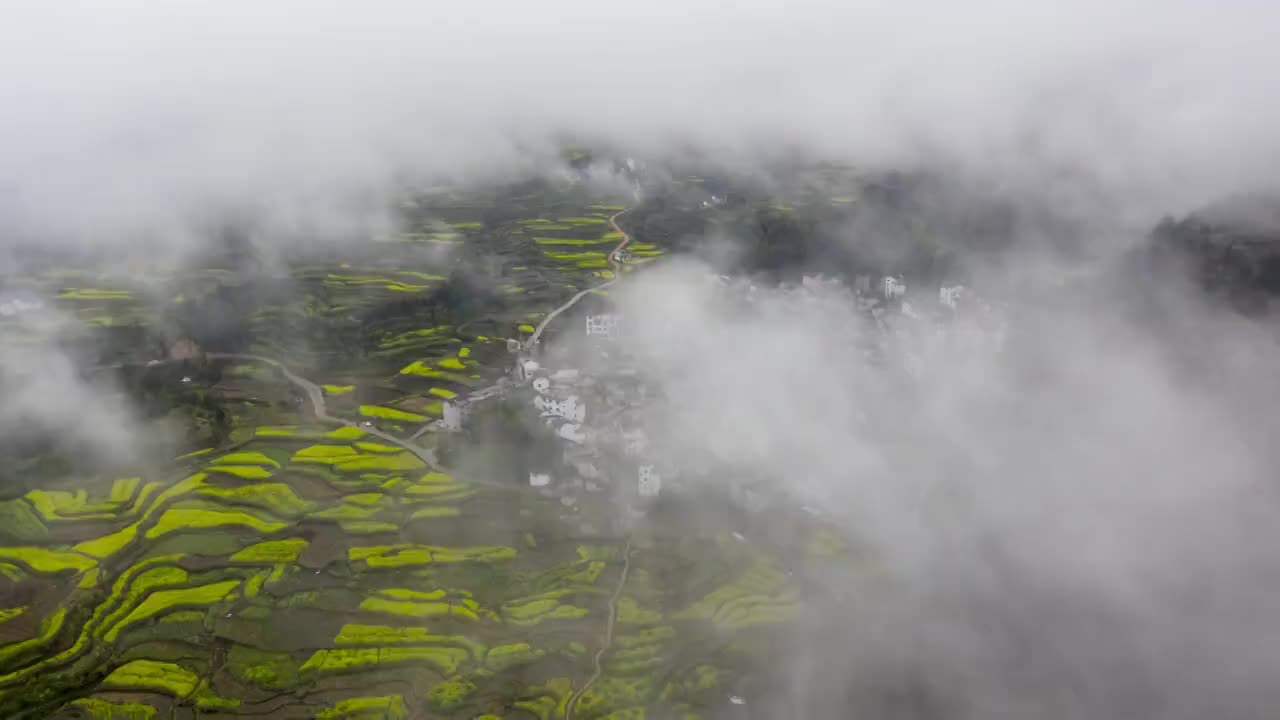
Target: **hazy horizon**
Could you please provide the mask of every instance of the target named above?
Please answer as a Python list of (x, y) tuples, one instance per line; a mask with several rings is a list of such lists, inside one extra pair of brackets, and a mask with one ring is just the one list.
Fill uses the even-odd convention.
[[(707, 281), (711, 265), (676, 253), (624, 275), (608, 291), (627, 323), (618, 347), (669, 399), (646, 409), (642, 420), (670, 465), (716, 463), (715, 484), (746, 468), (791, 503), (813, 503), (881, 567), (807, 578), (829, 591), (776, 654), (777, 717), (840, 717), (851, 710), (889, 718), (1267, 718), (1279, 701), (1280, 654), (1267, 631), (1278, 622), (1277, 501), (1280, 355), (1274, 312), (1244, 319), (1175, 275), (1119, 273), (1117, 260), (1166, 215), (1181, 215), (1235, 196), (1280, 192), (1279, 4), (1271, 2), (974, 0), (949, 4), (909, 0), (588, 3), (584, 0), (255, 4), (83, 0), (11, 7), (0, 46), (0, 276), (14, 269), (9, 251), (21, 244), (94, 252), (123, 263), (132, 244), (181, 255), (204, 248), (222, 216), (255, 215), (261, 242), (361, 243), (395, 226), (394, 201), (428, 179), (483, 184), (548, 173), (564, 136), (661, 161), (689, 150), (766, 186), (780, 158), (815, 158), (869, 169), (937, 172), (958, 187), (955, 203), (975, 197), (1043, 208), (1087, 254), (1083, 276), (1031, 240), (1058, 230), (1033, 218), (1012, 228), (1017, 244), (990, 267), (973, 267), (974, 295), (992, 301), (990, 314), (961, 314), (952, 322), (868, 321), (844, 286), (817, 291), (799, 312), (787, 288), (760, 283), (750, 304)], [(121, 389), (89, 377), (50, 330), (79, 321), (60, 308), (29, 344), (0, 348), (0, 433), (50, 432), (104, 458), (145, 453), (146, 430)], [(828, 227), (835, 242), (867, 248), (882, 240), (875, 224)], [(884, 337), (889, 362), (872, 362), (849, 348)], [(709, 253), (739, 251), (728, 231), (698, 239)], [(917, 308), (935, 307), (938, 288), (907, 281)], [(997, 289), (1011, 277), (1039, 292), (1040, 303)], [(550, 341), (576, 363), (582, 350), (568, 331)], [(368, 320), (334, 299), (348, 326), (360, 338)], [(603, 254), (580, 283), (605, 281)], [(143, 308), (179, 302), (138, 294)], [(420, 268), (413, 283), (444, 281)], [(993, 323), (1009, 331), (989, 343)]]
[(222, 208), (258, 208), (282, 229), (345, 227), (356, 236), (377, 218), (339, 211), (351, 197), (390, 196), (410, 177), (494, 178), (531, 171), (559, 132), (601, 140), (642, 155), (669, 155), (687, 144), (744, 168), (791, 146), (830, 159), (881, 169), (942, 169), (973, 178), (997, 194), (1055, 196), (1079, 205), (1104, 196), (1125, 214), (1148, 223), (1162, 214), (1184, 212), (1238, 192), (1276, 191), (1280, 89), (1266, 70), (1275, 63), (1269, 29), (1280, 23), (1280, 7), (1241, 0), (1210, 6), (1190, 0), (1062, 3), (979, 0), (945, 6), (927, 2), (675, 3), (667, 0), (606, 8), (577, 0), (531, 4), (489, 0), (445, 9), (397, 1), (362, 10), (342, 3), (265, 3), (246, 9), (191, 1), (24, 4), (1, 32), (0, 117), (0, 225), (6, 237), (78, 245), (158, 238), (160, 243), (191, 244), (194, 224)]

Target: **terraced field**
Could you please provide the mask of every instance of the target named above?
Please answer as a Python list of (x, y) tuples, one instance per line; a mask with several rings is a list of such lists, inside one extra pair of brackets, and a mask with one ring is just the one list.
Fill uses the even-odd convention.
[[(231, 453), (203, 453), (178, 480), (121, 478), (98, 490), (33, 491), (0, 505), (6, 527), (20, 527), (30, 543), (0, 548), (0, 586), (8, 606), (0, 610), (0, 715), (43, 715), (62, 705), (61, 717), (309, 717), (481, 716), (543, 719), (562, 716), (569, 696), (587, 678), (609, 622), (608, 599), (618, 592), (616, 641), (604, 655), (604, 674), (577, 702), (576, 717), (625, 717), (658, 707), (690, 713), (714, 695), (720, 679), (743, 672), (743, 657), (693, 644), (695, 638), (784, 622), (800, 599), (773, 563), (742, 551), (719, 553), (696, 571), (699, 577), (722, 573), (728, 581), (711, 585), (689, 576), (690, 585), (678, 588), (654, 582), (689, 561), (662, 539), (637, 543), (627, 583), (618, 589), (623, 537), (581, 533), (561, 505), (521, 493), (479, 488), (443, 473), (426, 472), (414, 456), (365, 438), (359, 431), (301, 427), (284, 436), (269, 431)], [(701, 584), (709, 589), (678, 601)]]
[[(0, 717), (126, 719), (248, 717), (271, 718), (697, 718), (714, 712), (750, 678), (768, 672), (770, 639), (798, 613), (804, 596), (778, 555), (733, 538), (727, 524), (627, 518), (607, 500), (587, 495), (572, 507), (493, 477), (467, 477), (463, 466), (443, 473), (400, 445), (442, 414), (442, 402), (493, 383), (510, 369), (509, 340), (526, 340), (549, 310), (613, 275), (606, 254), (620, 239), (607, 220), (624, 206), (537, 188), (515, 198), (446, 192), (411, 202), (407, 229), (346, 255), (289, 263), (286, 272), (266, 278), (224, 268), (158, 270), (149, 279), (86, 271), (50, 272), (22, 280), (57, 311), (51, 322), (0, 323), (0, 340), (19, 343), (54, 332), (91, 344), (99, 371), (155, 407), (134, 430), (167, 448), (176, 418), (190, 420), (178, 449), (118, 471), (57, 464), (13, 465), (0, 508)], [(328, 413), (352, 425), (320, 424), (311, 402), (274, 367), (246, 356), (271, 357), (316, 382)], [(662, 254), (656, 246), (633, 241), (628, 272)], [(170, 357), (190, 337), (209, 358)], [(431, 453), (432, 436), (413, 441)]]

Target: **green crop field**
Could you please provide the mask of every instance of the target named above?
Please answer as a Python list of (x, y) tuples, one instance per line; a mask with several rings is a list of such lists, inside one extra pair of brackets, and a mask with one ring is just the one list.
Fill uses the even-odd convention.
[[(9, 462), (17, 479), (0, 502), (0, 717), (130, 719), (193, 718), (408, 718), (560, 719), (601, 662), (600, 678), (576, 700), (575, 718), (711, 717), (734, 682), (771, 673), (768, 648), (803, 611), (806, 589), (788, 575), (783, 551), (732, 541), (723, 521), (685, 522), (661, 514), (628, 521), (608, 496), (587, 496), (573, 507), (528, 489), (523, 475), (498, 462), (518, 444), (430, 431), (446, 402), (498, 384), (515, 360), (507, 341), (526, 339), (550, 312), (571, 297), (615, 277), (605, 255), (622, 239), (608, 219), (628, 206), (574, 187), (547, 182), (496, 191), (441, 189), (404, 198), (402, 227), (366, 242), (284, 259), (277, 275), (264, 275), (218, 257), (195, 269), (176, 264), (142, 283), (90, 269), (35, 273), (23, 281), (53, 300), (70, 321), (41, 329), (0, 326), (0, 341), (30, 341), (44, 332), (94, 348), (104, 386), (137, 402), (143, 461), (91, 462), (60, 446)], [(815, 563), (842, 556), (839, 539), (814, 535), (801, 548)], [(496, 428), (514, 421), (500, 402), (478, 416)], [(637, 265), (663, 254), (663, 245), (632, 242)], [(312, 383), (308, 391), (268, 359)], [(585, 295), (590, 302), (609, 302), (602, 290)], [(200, 349), (186, 358), (179, 336)]]

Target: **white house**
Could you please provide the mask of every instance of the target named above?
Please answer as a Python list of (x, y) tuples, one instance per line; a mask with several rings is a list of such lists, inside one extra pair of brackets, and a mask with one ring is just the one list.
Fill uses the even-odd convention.
[(661, 490), (661, 476), (656, 470), (655, 466), (651, 464), (647, 464), (639, 466), (638, 475), (638, 494), (642, 497), (655, 497), (659, 495)]
[(550, 377), (551, 381), (560, 384), (567, 384), (576, 382), (582, 378), (579, 369), (570, 369), (561, 369), (552, 373)]
[(599, 315), (588, 315), (586, 318), (586, 335), (589, 337), (601, 337), (607, 339), (613, 339), (617, 337), (618, 327), (618, 316), (611, 314), (603, 314)]
[(575, 423), (565, 423), (558, 428), (557, 433), (561, 438), (580, 444), (586, 442), (586, 434), (581, 431), (581, 426)]
[(471, 405), (466, 399), (460, 398), (443, 400), (442, 407), (443, 411), (441, 425), (442, 429), (449, 431), (461, 431), (469, 420), (471, 413)]
[(939, 290), (939, 302), (953, 310), (957, 309), (958, 303), (964, 294), (964, 290), (963, 286), (954, 286), (950, 287), (941, 287)]
[(529, 472), (529, 485), (536, 488), (547, 487), (551, 481), (551, 476), (547, 473), (541, 473)]
[(573, 422), (582, 423), (585, 419), (585, 405), (579, 402), (578, 398), (575, 394), (562, 399), (539, 395), (534, 398), (534, 405), (542, 414), (556, 416)]
[(893, 299), (901, 297), (906, 293), (906, 286), (902, 279), (889, 276), (885, 276), (882, 282), (882, 288), (885, 299)]
[(540, 368), (540, 364), (536, 361), (523, 356), (518, 359), (515, 370), (516, 379), (522, 382), (531, 380)]
[(562, 462), (567, 466), (575, 468), (580, 475), (587, 478), (599, 478), (599, 471), (595, 464), (597, 455), (593, 449), (582, 444), (575, 444), (571, 443), (563, 445)]
[(600, 472), (594, 461), (588, 455), (575, 455), (567, 453), (568, 464), (574, 468), (582, 478), (592, 480), (600, 478)]
[(546, 377), (538, 377), (533, 380), (532, 386), (535, 391), (540, 394), (545, 394), (550, 389), (551, 383), (550, 379)]
[(801, 280), (801, 287), (807, 290), (816, 292), (825, 289), (833, 289), (840, 286), (840, 281), (836, 278), (830, 278), (820, 274), (803, 276)]

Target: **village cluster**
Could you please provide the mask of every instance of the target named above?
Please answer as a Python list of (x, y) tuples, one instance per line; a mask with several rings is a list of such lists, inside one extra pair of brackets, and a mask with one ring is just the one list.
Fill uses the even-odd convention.
[[(871, 365), (901, 369), (911, 379), (921, 379), (932, 369), (940, 369), (966, 353), (1000, 353), (1005, 346), (1009, 325), (1002, 310), (963, 285), (943, 285), (935, 292), (910, 292), (902, 276), (882, 276), (858, 275), (853, 279), (852, 303), (870, 331), (857, 336), (857, 347), (851, 349)], [(806, 275), (799, 284), (785, 289), (781, 294), (783, 304), (797, 313), (821, 298), (830, 298), (849, 289), (840, 279)], [(759, 294), (754, 286), (746, 286), (745, 301), (751, 304)], [(726, 276), (715, 280), (727, 288), (731, 283)]]
[[(904, 277), (857, 275), (851, 285), (840, 279), (810, 274), (796, 284), (766, 290), (747, 281), (726, 276), (710, 276), (706, 278), (731, 304), (764, 305), (768, 310), (801, 316), (851, 304), (863, 322), (830, 334), (831, 350), (847, 358), (861, 357), (867, 368), (879, 368), (884, 373), (858, 374), (878, 388), (863, 400), (900, 401), (902, 391), (932, 379), (949, 380), (943, 373), (968, 359), (1002, 353), (1010, 329), (1002, 309), (964, 285), (944, 285), (933, 291), (910, 291)], [(821, 515), (822, 500), (785, 493), (773, 479), (758, 476), (748, 468), (735, 468), (727, 486), (733, 503), (750, 513), (798, 510), (810, 515)], [(876, 412), (852, 409), (870, 427), (877, 423)]]
[(587, 367), (551, 368), (547, 357), (535, 343), (532, 347), (513, 342), (510, 347), (515, 359), (510, 377), (486, 390), (445, 401), (439, 428), (446, 431), (463, 431), (477, 402), (500, 394), (526, 400), (559, 445), (556, 462), (527, 469), (528, 486), (550, 497), (558, 497), (565, 506), (573, 506), (582, 493), (608, 492), (636, 508), (657, 497), (674, 472), (652, 456), (649, 440), (638, 415), (655, 397), (653, 390), (636, 369), (627, 365), (615, 343), (621, 328), (621, 315), (607, 313), (587, 315), (581, 320), (584, 337), (601, 361), (589, 363)]
[(655, 393), (638, 371), (623, 360), (615, 342), (621, 329), (621, 316), (610, 313), (585, 315), (582, 330), (594, 356), (612, 355), (607, 361), (586, 363), (587, 367), (553, 369), (529, 354), (519, 353), (514, 371), (515, 381), (529, 388), (529, 402), (547, 427), (552, 430), (562, 446), (561, 460), (552, 467), (529, 468), (528, 483), (550, 495), (559, 496), (565, 505), (573, 504), (578, 493), (609, 491), (613, 497), (638, 507), (661, 494), (664, 476), (672, 475), (651, 453), (652, 447), (638, 414), (654, 400)]
[(896, 363), (912, 379), (921, 379), (931, 372), (948, 368), (960, 358), (1001, 353), (1005, 347), (1008, 333), (1008, 322), (1001, 308), (980, 297), (970, 289), (962, 285), (940, 286), (935, 293), (909, 294), (902, 277), (884, 277), (875, 285), (863, 275), (855, 285), (859, 307), (872, 322), (877, 331), (871, 334), (871, 344), (863, 350), (868, 359), (883, 363)]
[[(625, 328), (623, 316), (611, 313), (587, 314), (578, 325), (590, 352), (574, 355), (579, 367), (554, 367), (556, 355), (541, 352), (540, 344), (510, 343), (514, 361), (511, 376), (493, 387), (444, 402), (440, 430), (463, 431), (477, 402), (498, 395), (519, 398), (544, 423), (558, 446), (555, 463), (527, 469), (528, 486), (571, 507), (583, 493), (607, 492), (637, 510), (657, 496), (677, 475), (676, 468), (664, 465), (644, 429), (642, 413), (661, 393), (627, 361), (617, 341)], [(940, 287), (935, 294), (910, 293), (903, 277), (856, 277), (851, 291), (852, 301), (874, 331), (862, 334), (859, 350), (871, 362), (896, 366), (910, 378), (919, 378), (936, 362), (946, 362), (945, 353), (961, 344), (997, 353), (1004, 343), (1006, 324), (996, 309), (962, 285)], [(837, 279), (809, 276), (782, 292), (783, 303), (797, 311), (832, 292), (848, 293), (849, 287)], [(709, 280), (748, 304), (763, 296), (753, 285), (734, 283), (727, 277), (709, 276)], [(749, 507), (761, 504), (749, 492), (738, 500)]]

